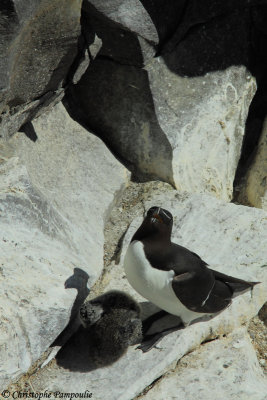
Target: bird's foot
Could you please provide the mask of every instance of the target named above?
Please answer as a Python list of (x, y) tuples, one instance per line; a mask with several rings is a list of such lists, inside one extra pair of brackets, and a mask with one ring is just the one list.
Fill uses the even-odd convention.
[(143, 321), (142, 322), (142, 326), (143, 334), (145, 335), (153, 324), (154, 323), (168, 314), (166, 311), (162, 310), (159, 311), (153, 314), (147, 318)]
[(149, 335), (145, 335), (143, 338), (143, 340), (139, 346), (136, 348), (142, 350), (143, 352), (147, 352), (157, 345), (156, 344), (162, 339), (162, 338), (168, 334), (184, 328), (185, 328), (185, 324), (181, 323), (180, 324), (164, 330), (160, 332), (158, 332), (154, 334)]
[(161, 340), (162, 336), (163, 337), (161, 333), (159, 333), (152, 335), (148, 335), (144, 336), (143, 340), (139, 346), (135, 349), (139, 349), (143, 351), (144, 353), (147, 352), (157, 345), (156, 344)]

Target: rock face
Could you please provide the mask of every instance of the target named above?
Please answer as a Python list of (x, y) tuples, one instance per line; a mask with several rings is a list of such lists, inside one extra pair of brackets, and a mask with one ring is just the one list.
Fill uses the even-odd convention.
[[(267, 290), (266, 262), (267, 258), (266, 123), (260, 143), (258, 139), (266, 113), (267, 83), (266, 73), (267, 59), (266, 0), (98, 0), (35, 0), (3, 0), (0, 5), (0, 350), (0, 394), (9, 384), (10, 398), (21, 389), (30, 397), (38, 397), (38, 392), (52, 392), (50, 398), (64, 397), (131, 400), (136, 396), (155, 398), (197, 399), (200, 392), (206, 399), (229, 398), (247, 400), (265, 400), (267, 388), (259, 367), (266, 365), (266, 341), (258, 339), (266, 334), (266, 319), (259, 316), (266, 312)], [(115, 329), (100, 349), (91, 343), (100, 343), (104, 336), (97, 329), (94, 340), (81, 327), (77, 312), (83, 302), (111, 290), (123, 290), (140, 303), (143, 319), (157, 309), (146, 301), (131, 288), (124, 274), (123, 258), (133, 234), (143, 219), (145, 210), (156, 205), (169, 209), (174, 217), (173, 240), (195, 252), (214, 269), (248, 280), (262, 282), (252, 290), (235, 298), (229, 307), (210, 321), (200, 321), (167, 336), (150, 352), (143, 353), (131, 345), (125, 354), (120, 339), (128, 335), (125, 325), (121, 324), (118, 337)], [(263, 210), (228, 203), (233, 197), (233, 183), (238, 186), (253, 155), (255, 155), (239, 200)], [(169, 315), (150, 329), (156, 331), (178, 324), (177, 317)], [(260, 363), (246, 334), (248, 326)], [(125, 322), (120, 312), (107, 316), (111, 327), (115, 314)], [(128, 187), (129, 174), (124, 165), (132, 172), (132, 181)], [(113, 334), (119, 347), (110, 345)], [(111, 361), (107, 354), (110, 350), (113, 355)]]
[[(199, 346), (203, 342), (237, 330), (254, 316), (266, 300), (266, 291), (267, 285), (266, 274), (263, 267), (266, 262), (266, 233), (267, 223), (265, 211), (220, 202), (210, 196), (181, 194), (173, 190), (166, 191), (154, 196), (151, 192), (151, 199), (146, 202), (145, 207), (149, 208), (152, 204), (163, 205), (173, 213), (174, 219), (173, 241), (186, 246), (196, 252), (214, 268), (226, 273), (249, 280), (261, 280), (261, 284), (256, 286), (251, 297), (250, 292), (236, 298), (231, 306), (217, 317), (209, 321), (196, 323), (185, 329), (167, 336), (156, 347), (146, 354), (131, 347), (125, 355), (113, 365), (98, 369), (94, 368), (88, 359), (87, 369), (83, 360), (77, 367), (78, 357), (72, 360), (67, 354), (79, 354), (80, 349), (78, 336), (64, 346), (65, 360), (60, 360), (60, 368), (54, 360), (30, 379), (36, 390), (41, 391), (47, 388), (51, 391), (58, 391), (82, 393), (89, 389), (95, 398), (106, 398), (108, 394), (111, 399), (129, 400), (133, 398), (164, 373), (175, 363), (188, 352)], [(114, 265), (110, 272), (106, 277), (106, 286), (104, 291), (115, 289), (126, 291), (140, 301), (144, 315), (148, 313), (151, 307), (129, 285), (125, 277), (121, 261), (120, 265)], [(255, 377), (259, 377), (260, 383), (255, 393), (260, 393), (264, 386), (262, 377), (252, 347), (248, 344), (246, 334), (243, 332), (244, 351), (242, 358), (236, 367), (245, 365), (244, 353), (249, 349), (248, 357), (251, 363), (256, 365)], [(121, 258), (122, 259), (133, 234), (141, 222), (142, 217), (135, 219), (125, 237)], [(214, 369), (220, 367), (222, 360), (229, 361), (231, 354), (230, 349), (226, 355), (222, 354), (220, 360), (214, 360)], [(167, 320), (164, 324), (176, 324), (173, 319)], [(242, 378), (247, 382), (248, 374)], [(218, 347), (224, 348), (223, 341)], [(205, 360), (205, 349), (202, 354)], [(114, 388), (110, 394), (110, 387)], [(105, 385), (100, 384), (105, 381)], [(258, 399), (263, 400), (263, 396)]]
[(172, 148), (172, 162), (173, 180), (176, 188), (192, 192), (205, 192), (227, 201), (231, 200), (233, 188), (233, 182), (241, 148), (248, 108), (255, 91), (254, 81), (247, 72), (245, 68), (234, 67), (222, 72), (210, 73), (203, 77), (189, 78), (181, 78), (169, 70), (162, 59), (150, 65), (147, 69), (156, 112), (159, 123), (165, 133)]
[(136, 0), (112, 0), (108, 1), (104, 0), (86, 0), (83, 5), (86, 10), (93, 14), (97, 11), (99, 14), (108, 18), (112, 21), (152, 43), (157, 45), (164, 41), (175, 31), (177, 24), (186, 5), (186, 1), (184, 0), (178, 2), (171, 0), (172, 1), (157, 0), (157, 2), (153, 2), (145, 0), (140, 1)]
[(26, 140), (24, 136), (18, 145), (18, 151), (29, 172), (32, 183), (44, 193), (48, 201), (62, 216), (68, 223), (67, 233), (78, 252), (92, 268), (94, 280), (101, 272), (102, 268), (103, 250), (91, 251), (95, 247), (101, 249), (103, 245), (103, 228), (104, 222), (114, 202), (126, 183), (128, 178), (127, 170), (112, 156), (101, 140), (90, 134), (78, 124), (70, 118), (61, 102), (50, 113), (40, 117), (32, 124), (37, 137), (36, 142)]
[[(183, 78), (171, 72), (166, 66), (162, 58), (157, 58), (145, 70), (119, 65), (109, 60), (97, 60), (89, 68), (75, 89), (80, 108), (86, 112), (86, 123), (96, 132), (100, 133), (104, 140), (137, 172), (164, 180), (183, 190), (211, 193), (227, 201), (231, 200), (235, 173), (240, 154), (246, 118), (249, 105), (255, 90), (255, 83), (244, 67), (232, 67), (228, 71), (212, 73), (203, 78)], [(111, 73), (112, 81), (108, 78)]]
[[(151, 26), (158, 27), (152, 18), (153, 12), (148, 13), (148, 7), (139, 5), (138, 10), (151, 18), (147, 24), (150, 33), (141, 31), (140, 35), (135, 35), (133, 27), (127, 23), (126, 14), (132, 22), (136, 16), (130, 13), (127, 1), (120, 1), (117, 13), (113, 3), (109, 4), (92, 2), (99, 12), (94, 14), (95, 20), (93, 27), (103, 42), (103, 47), (78, 84), (74, 86), (68, 96), (69, 101), (77, 118), (102, 138), (138, 177), (160, 179), (170, 183), (180, 190), (209, 193), (228, 201), (232, 199), (233, 183), (241, 149), (248, 109), (256, 89), (255, 81), (245, 67), (232, 66), (222, 71), (213, 71), (217, 68), (190, 71), (181, 63), (194, 55), (184, 54), (185, 50), (179, 44), (169, 53), (153, 58), (156, 50), (144, 38), (154, 43), (160, 43), (159, 38), (152, 30)], [(242, 37), (245, 42), (247, 33), (245, 25)], [(110, 17), (109, 25), (104, 22)]]
[(215, 399), (222, 400), (226, 398), (248, 400), (252, 399), (259, 400), (265, 400), (267, 391), (267, 382), (259, 366), (249, 338), (246, 332), (242, 328), (233, 334), (224, 339), (214, 341), (201, 346), (198, 350), (184, 357), (178, 364), (174, 371), (167, 374), (146, 393), (139, 399), (146, 400), (162, 400), (168, 398), (186, 400), (192, 400), (196, 398), (211, 400)]
[(89, 292), (87, 283), (92, 284), (101, 273), (103, 265), (103, 231), (104, 223), (114, 202), (127, 181), (126, 171), (114, 158), (99, 139), (89, 133), (70, 118), (61, 102), (50, 111), (33, 122), (32, 129), (38, 139), (34, 142), (21, 133), (15, 135), (9, 143), (1, 142), (0, 229), (1, 266), (0, 271), (1, 313), (1, 338), (0, 355), (1, 361), (0, 386), (3, 387), (27, 370), (34, 361), (45, 351), (76, 313), (77, 309)]
[(56, 92), (62, 87), (69, 69), (77, 53), (77, 40), (80, 34), (81, 0), (60, 0), (56, 2), (45, 0), (32, 1), (6, 0), (0, 6), (0, 122), (1, 136), (8, 136), (14, 134), (28, 120), (33, 118), (45, 103), (46, 105), (60, 95)]
[(249, 204), (252, 206), (260, 208), (267, 210), (267, 120), (266, 118), (262, 133), (256, 152), (254, 156), (253, 161), (249, 169), (245, 178), (245, 183), (241, 190), (238, 200), (243, 203)]

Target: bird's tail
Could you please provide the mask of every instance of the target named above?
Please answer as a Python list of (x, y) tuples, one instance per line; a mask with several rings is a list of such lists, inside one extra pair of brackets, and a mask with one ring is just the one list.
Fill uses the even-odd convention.
[(223, 281), (223, 282), (229, 286), (233, 293), (233, 297), (235, 297), (244, 293), (249, 290), (253, 290), (254, 286), (261, 283), (261, 282), (246, 281), (241, 279), (230, 276), (217, 271), (213, 271), (216, 279)]
[(260, 282), (252, 282), (244, 281), (244, 283), (238, 283), (226, 282), (228, 286), (230, 286), (233, 291), (233, 298), (246, 292), (249, 290), (251, 290), (252, 291), (255, 285), (262, 283)]

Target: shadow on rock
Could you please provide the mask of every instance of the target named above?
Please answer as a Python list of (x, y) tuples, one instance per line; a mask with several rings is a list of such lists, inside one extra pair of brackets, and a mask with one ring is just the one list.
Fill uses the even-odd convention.
[[(72, 371), (88, 372), (94, 370), (98, 368), (98, 363), (97, 365), (95, 354), (97, 351), (93, 342), (87, 329), (81, 326), (78, 329), (69, 340), (61, 349), (56, 355), (56, 359), (58, 366), (59, 366)], [(103, 361), (103, 366), (105, 366), (104, 359)]]
[[(88, 130), (101, 138), (116, 158), (121, 162), (136, 176), (141, 180), (153, 179), (158, 178), (173, 184), (172, 157), (172, 148), (157, 118), (153, 97), (151, 93), (148, 74), (146, 70), (142, 68), (144, 64), (143, 56), (139, 41), (135, 34), (123, 28), (87, 4), (83, 11), (82, 18), (83, 31), (86, 38), (90, 37), (92, 28), (104, 44), (77, 84), (68, 86), (63, 103), (72, 118), (77, 121)], [(133, 141), (139, 150), (132, 152)], [(152, 51), (153, 56), (156, 51)]]
[(65, 289), (73, 288), (77, 289), (77, 295), (72, 307), (70, 318), (69, 322), (63, 331), (59, 335), (55, 340), (51, 346), (51, 347), (58, 346), (63, 346), (72, 335), (79, 327), (81, 323), (79, 319), (78, 314), (79, 309), (89, 293), (89, 290), (87, 286), (88, 282), (89, 276), (86, 272), (79, 268), (74, 268), (74, 272), (72, 276), (69, 277), (65, 282)]
[(82, 13), (82, 27), (85, 38), (95, 32), (104, 44), (77, 85), (70, 86), (66, 93), (64, 103), (72, 117), (103, 140), (116, 157), (133, 173), (135, 179), (142, 181), (156, 178), (173, 184), (173, 150), (162, 124), (162, 113), (155, 109), (153, 90), (145, 65), (153, 71), (153, 57), (160, 56), (169, 70), (181, 77), (199, 77), (211, 72), (225, 70), (232, 66), (245, 65), (256, 78), (258, 89), (250, 108), (239, 166), (236, 177), (235, 186), (237, 186), (248, 167), (254, 150), (261, 134), (263, 121), (266, 114), (266, 101), (267, 83), (265, 71), (267, 65), (266, 50), (267, 36), (266, 23), (267, 7), (264, 0), (228, 0), (224, 2), (217, 0), (209, 0), (203, 3), (196, 0), (167, 1), (159, 0), (152, 2), (148, 0), (140, 0), (139, 18), (134, 25), (136, 16), (132, 14), (131, 9), (123, 8), (123, 23), (113, 1), (108, 8), (94, 1), (84, 3)]

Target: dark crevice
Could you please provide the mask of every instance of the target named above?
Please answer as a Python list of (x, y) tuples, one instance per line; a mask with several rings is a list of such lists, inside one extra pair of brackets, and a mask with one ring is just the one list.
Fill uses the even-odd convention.
[(205, 339), (205, 340), (201, 342), (201, 345), (203, 345), (217, 340), (221, 338), (220, 337), (218, 334), (217, 336)]
[(160, 55), (163, 49), (167, 43), (171, 40), (175, 33), (177, 28), (182, 22), (188, 6), (187, 0), (174, 1), (172, 0), (140, 0), (144, 8), (149, 15), (157, 31), (159, 40), (158, 44), (156, 46), (156, 56)]
[(267, 55), (266, 51), (267, 45), (267, 28), (265, 27), (267, 19), (267, 4), (262, 7), (252, 7), (250, 11), (250, 54), (248, 68), (256, 79), (257, 87), (256, 93), (250, 105), (245, 127), (245, 131), (240, 158), (236, 172), (234, 183), (235, 192), (234, 194), (234, 198), (238, 198), (238, 188), (242, 183), (247, 171), (252, 164), (254, 160), (260, 138), (262, 133), (263, 125), (267, 112), (267, 78), (266, 74), (267, 68)]
[(117, 64), (122, 66), (126, 66), (138, 68), (142, 68), (140, 66), (140, 64), (132, 62), (123, 62), (121, 58), (120, 60), (113, 58), (114, 57), (108, 55), (104, 55), (100, 54), (97, 58), (99, 61), (104, 60), (111, 61)]
[(154, 380), (152, 383), (142, 390), (142, 392), (135, 398), (132, 400), (137, 400), (140, 398), (138, 397), (144, 396), (158, 383), (165, 377), (166, 373), (162, 375)]
[(169, 39), (162, 47), (162, 55), (172, 52), (175, 48), (184, 38), (190, 34), (190, 30), (194, 27), (198, 27), (214, 21), (228, 16), (230, 14), (236, 12), (243, 12), (250, 4), (250, 0), (228, 0), (219, 2), (217, 1), (206, 1), (205, 4), (199, 1), (189, 0), (186, 5), (180, 23), (177, 24), (177, 29)]
[(249, 41), (249, 9), (245, 7), (240, 11), (234, 10), (230, 13), (224, 13), (220, 15), (216, 15), (202, 23), (195, 23), (191, 25), (189, 29), (184, 32), (181, 40), (177, 43), (172, 51), (163, 50), (162, 56), (168, 68), (173, 72), (180, 76), (191, 77), (203, 76), (210, 72), (221, 71), (235, 65), (248, 65)]

